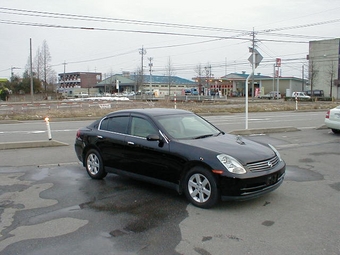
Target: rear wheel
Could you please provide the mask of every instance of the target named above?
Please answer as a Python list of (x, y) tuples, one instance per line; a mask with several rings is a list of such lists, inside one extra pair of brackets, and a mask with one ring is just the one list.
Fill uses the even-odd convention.
[(332, 129), (332, 132), (335, 134), (340, 134), (340, 130), (336, 129)]
[(218, 202), (219, 198), (219, 192), (217, 186), (216, 181), (212, 173), (206, 169), (202, 167), (195, 167), (188, 171), (185, 177), (184, 181), (185, 187), (184, 191), (187, 198), (192, 204), (198, 207), (205, 208), (209, 208), (213, 206)]
[(94, 149), (92, 149), (88, 151), (85, 158), (85, 165), (87, 172), (91, 178), (96, 179), (103, 179), (107, 174), (104, 168), (103, 161), (98, 151)]

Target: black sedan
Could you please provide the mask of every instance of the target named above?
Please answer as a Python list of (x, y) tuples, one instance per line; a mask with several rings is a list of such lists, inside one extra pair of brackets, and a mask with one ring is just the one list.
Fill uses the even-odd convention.
[(201, 117), (189, 111), (174, 109), (153, 108), (149, 109), (122, 110), (111, 113), (96, 121), (87, 127), (79, 129), (76, 134), (75, 149), (78, 158), (86, 169), (90, 177), (94, 179), (102, 179), (109, 173), (113, 173), (127, 176), (172, 188), (180, 193), (184, 193), (190, 202), (196, 206), (204, 208), (212, 207), (220, 200), (244, 200), (257, 197), (274, 190), (279, 187), (283, 180), (285, 173), (285, 164), (277, 150), (269, 144), (262, 144), (237, 136), (225, 133)]

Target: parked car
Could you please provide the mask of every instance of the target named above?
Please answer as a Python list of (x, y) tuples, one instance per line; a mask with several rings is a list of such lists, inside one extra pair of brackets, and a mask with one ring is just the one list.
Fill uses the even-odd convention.
[(237, 91), (232, 91), (231, 94), (232, 97), (238, 97), (239, 96), (239, 92)]
[(298, 98), (310, 99), (311, 97), (307, 95), (303, 92), (293, 92), (292, 95), (293, 96), (291, 97)]
[(270, 144), (261, 144), (242, 137), (225, 133), (201, 117), (189, 111), (174, 109), (136, 109), (122, 110), (111, 113), (85, 127), (78, 130), (76, 134), (75, 145), (75, 151), (78, 158), (86, 169), (90, 177), (94, 179), (103, 179), (109, 172), (130, 177), (175, 189), (180, 194), (184, 193), (189, 201), (196, 206), (203, 208), (213, 207), (220, 200), (244, 200), (254, 198), (274, 190), (282, 184), (285, 173), (285, 163), (280, 156), (279, 152)]
[(340, 134), (340, 105), (336, 107), (327, 111), (326, 116), (324, 121), (327, 127), (331, 129), (335, 134)]
[[(315, 89), (317, 90), (313, 90), (313, 96), (319, 97), (323, 97), (324, 95), (324, 91), (322, 90)], [(305, 92), (308, 96), (312, 96), (312, 91), (310, 90), (308, 90)]]
[(128, 97), (132, 97), (136, 95), (135, 92), (131, 91), (133, 92), (128, 92), (126, 91), (122, 93), (122, 96)]
[(280, 92), (276, 91), (271, 91), (270, 93), (263, 95), (259, 95), (258, 98), (263, 99), (281, 99), (281, 95)]
[(185, 95), (198, 95), (198, 90), (195, 88), (188, 88), (190, 89), (185, 89), (184, 91)]

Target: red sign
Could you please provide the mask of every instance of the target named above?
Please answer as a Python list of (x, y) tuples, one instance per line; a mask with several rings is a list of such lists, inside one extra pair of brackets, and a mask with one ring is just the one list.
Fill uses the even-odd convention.
[(276, 65), (277, 67), (281, 67), (281, 58), (276, 58)]

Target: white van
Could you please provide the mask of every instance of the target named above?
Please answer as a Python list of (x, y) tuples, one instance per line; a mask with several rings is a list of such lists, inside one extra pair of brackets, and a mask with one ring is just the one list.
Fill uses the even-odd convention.
[(281, 99), (281, 95), (280, 92), (276, 91), (272, 91), (267, 94), (263, 95), (259, 95), (258, 98), (263, 99)]

